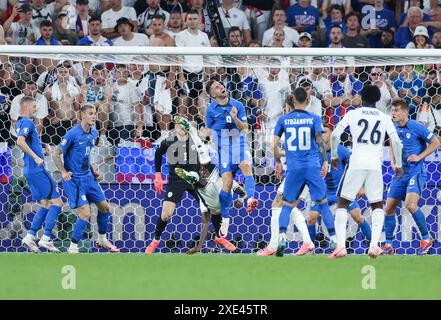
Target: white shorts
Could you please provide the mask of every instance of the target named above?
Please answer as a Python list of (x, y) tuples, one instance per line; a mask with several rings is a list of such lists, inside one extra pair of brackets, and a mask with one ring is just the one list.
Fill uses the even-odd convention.
[[(216, 181), (210, 182), (209, 182), (205, 188), (198, 188), (198, 191), (203, 199), (207, 208), (211, 211), (216, 211), (220, 210), (220, 202), (219, 195), (221, 191), (223, 186), (222, 179), (221, 177), (217, 177)], [(202, 209), (204, 208), (203, 203), (201, 206), (201, 211), (204, 212)]]
[(351, 201), (354, 201), (359, 190), (363, 187), (367, 198), (370, 203), (374, 203), (383, 201), (383, 191), (384, 187), (383, 182), (383, 174), (379, 171), (373, 170), (351, 169), (349, 168), (341, 180), (339, 188), (341, 197)]
[[(307, 199), (309, 193), (309, 189), (307, 185), (306, 184), (302, 191), (300, 195), (299, 196), (299, 200), (304, 201)], [(278, 195), (279, 194), (283, 194), (284, 189), (285, 179), (283, 179), (280, 184), (277, 190)]]

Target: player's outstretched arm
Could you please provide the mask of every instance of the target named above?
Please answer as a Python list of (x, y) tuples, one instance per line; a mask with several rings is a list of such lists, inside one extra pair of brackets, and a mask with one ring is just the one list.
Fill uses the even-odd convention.
[(71, 179), (71, 172), (68, 172), (64, 167), (64, 165), (62, 161), (61, 156), (63, 153), (63, 149), (59, 147), (57, 147), (53, 156), (53, 159), (55, 164), (57, 168), (60, 172), (62, 176), (63, 180), (68, 181)]
[(38, 166), (41, 166), (42, 165), (44, 161), (30, 148), (26, 142), (25, 137), (23, 136), (19, 136), (16, 143), (19, 148), (24, 152), (34, 159), (34, 160)]

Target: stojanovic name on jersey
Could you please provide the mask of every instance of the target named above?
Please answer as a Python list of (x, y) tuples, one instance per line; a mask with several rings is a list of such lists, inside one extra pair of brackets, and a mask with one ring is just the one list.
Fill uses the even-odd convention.
[(285, 125), (294, 125), (313, 124), (313, 118), (300, 118), (298, 119), (285, 119), (284, 122)]

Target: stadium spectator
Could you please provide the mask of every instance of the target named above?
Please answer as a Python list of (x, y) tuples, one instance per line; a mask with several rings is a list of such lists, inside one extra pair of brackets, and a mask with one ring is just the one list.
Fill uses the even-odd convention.
[(77, 38), (81, 38), (89, 34), (88, 25), (89, 27), (89, 20), (91, 17), (89, 14), (89, 0), (76, 0), (76, 14), (74, 19), (69, 20), (69, 26), (65, 29), (76, 30)]
[(141, 93), (137, 87), (132, 83), (128, 81), (128, 73), (127, 66), (119, 63), (115, 68), (115, 82), (112, 88), (113, 93), (111, 105), (112, 114), (111, 115), (111, 123), (113, 127), (109, 131), (109, 136), (111, 141), (114, 145), (118, 145), (121, 139), (126, 140), (130, 139), (133, 137), (141, 137), (143, 132), (143, 113), (141, 101)]
[(234, 7), (233, 0), (223, 0), (223, 4), (218, 9), (221, 20), (226, 34), (230, 33), (229, 32), (230, 28), (234, 27), (238, 27), (242, 32), (245, 45), (247, 45), (252, 39), (250, 26), (246, 17), (245, 13), (241, 10)]
[(242, 47), (243, 41), (242, 34), (241, 30), (237, 27), (233, 27), (229, 29), (228, 36), (228, 43), (230, 47)]
[(10, 63), (6, 62), (0, 65), (0, 123), (2, 124), (0, 127), (0, 142), (6, 142), (11, 145), (14, 142), (11, 140), (10, 129), (11, 123), (9, 113), (10, 115), (11, 103), (15, 97), (21, 94), (22, 91), (17, 87), (17, 83), (15, 80), (15, 76)]
[(53, 35), (53, 30), (52, 23), (48, 20), (43, 20), (40, 25), (40, 31), (41, 37), (37, 40), (35, 44), (38, 45), (61, 45), (61, 44)]
[[(422, 25), (423, 21), (423, 12), (420, 8), (416, 7), (411, 7), (408, 11), (407, 18), (408, 22), (408, 26), (403, 26), (398, 29), (395, 34), (395, 45), (399, 48), (405, 48), (408, 43), (412, 41), (414, 32), (418, 26)], [(428, 28), (429, 39), (431, 34), (432, 33), (431, 28)]]
[[(11, 38), (11, 44), (18, 45), (27, 45), (34, 44), (36, 40), (40, 37), (40, 33), (37, 27), (32, 18), (32, 8), (27, 4), (17, 4), (13, 7), (11, 15), (5, 22), (3, 26), (5, 34), (10, 34)], [(18, 22), (13, 22), (19, 13), (20, 10), (20, 18)]]
[(178, 13), (184, 14), (188, 12), (190, 8), (189, 7), (185, 0), (171, 0), (166, 2), (166, 11), (170, 13), (170, 15), (175, 12), (180, 12)]
[[(367, 48), (369, 44), (367, 38), (360, 33), (360, 14), (353, 12), (351, 12), (346, 15), (345, 20), (347, 30), (344, 37), (343, 42), (344, 47), (349, 48)], [(393, 37), (392, 40), (393, 42)]]
[(398, 98), (398, 94), (391, 81), (387, 78), (387, 74), (379, 67), (373, 67), (370, 72), (369, 78), (372, 85), (377, 86), (380, 90), (381, 95), (380, 99), (376, 104), (376, 108), (387, 114), (391, 116), (392, 114), (391, 105), (392, 107), (392, 100)]
[(428, 89), (428, 94), (421, 105), (418, 109), (417, 120), (423, 123), (431, 132), (435, 132), (441, 141), (441, 131), (440, 133), (441, 125), (441, 85), (437, 83)]
[(324, 105), (327, 107), (331, 106), (331, 102), (333, 98), (333, 94), (331, 88), (330, 82), (328, 76), (329, 73), (327, 69), (318, 67), (319, 68), (312, 68), (312, 71), (309, 77), (311, 79), (314, 92), (314, 96), (323, 101)]
[(341, 67), (335, 67), (332, 74), (330, 76), (330, 80), (333, 97), (331, 101), (331, 108), (327, 108), (325, 122), (327, 124), (332, 128), (340, 121), (350, 107), (355, 107), (361, 105), (361, 98), (362, 82), (349, 73), (349, 68)]
[[(156, 15), (152, 20), (150, 27), (152, 30), (152, 34), (150, 38), (150, 45), (153, 46), (175, 46), (174, 40), (173, 37), (168, 34), (165, 30), (165, 21), (162, 15)], [(154, 40), (160, 40), (159, 44)]]
[(309, 112), (313, 113), (321, 117), (323, 116), (324, 111), (323, 109), (321, 100), (317, 98), (314, 94), (313, 86), (311, 80), (307, 78), (304, 78), (299, 81), (298, 86), (303, 88), (307, 91), (308, 95), (309, 104), (305, 110)]
[(176, 35), (183, 31), (184, 25), (182, 14), (178, 11), (177, 10), (172, 12), (171, 11), (170, 18), (167, 24), (167, 29), (164, 31), (166, 32), (171, 36), (174, 41), (176, 36)]
[(58, 15), (54, 25), (54, 38), (58, 41), (63, 45), (76, 45), (78, 41), (78, 36), (79, 34), (75, 28), (72, 29), (70, 25), (68, 25), (67, 18), (68, 20), (67, 13), (63, 11), (58, 14)]
[(279, 47), (279, 48), (283, 47), (283, 44), (285, 40), (285, 34), (284, 29), (280, 28), (276, 28), (273, 34), (272, 43), (271, 42), (271, 47)]
[(90, 46), (111, 46), (113, 45), (112, 41), (101, 35), (102, 25), (101, 19), (98, 17), (94, 17), (90, 18), (88, 23), (89, 23), (88, 29), (90, 34), (80, 39), (77, 43), (77, 45)]
[(332, 48), (342, 48), (344, 47), (343, 42), (344, 34), (342, 28), (338, 25), (334, 25), (330, 30), (329, 39), (330, 37), (330, 42), (329, 47)]
[(70, 75), (71, 62), (67, 61), (61, 61), (57, 64), (56, 73), (57, 77), (55, 82), (46, 88), (44, 94), (49, 103), (49, 123), (45, 124), (46, 133), (49, 138), (47, 142), (56, 145), (60, 143), (62, 138), (80, 118), (79, 113), (80, 87), (78, 86), (74, 77)]
[(299, 32), (307, 32), (313, 35), (313, 33), (319, 31), (319, 21), (320, 17), (319, 12), (317, 8), (311, 5), (311, 0), (299, 0), (297, 5), (290, 6), (287, 10), (287, 17), (289, 26), (294, 28)]
[(121, 35), (115, 30), (118, 19), (123, 18), (127, 18), (131, 22), (135, 29), (137, 28), (137, 19), (135, 9), (132, 7), (126, 7), (121, 5), (121, 0), (109, 0), (111, 7), (110, 9), (102, 13), (101, 17), (102, 25), (102, 32), (103, 36), (109, 39), (113, 39)]
[[(199, 21), (198, 26), (199, 30), (209, 34), (212, 30), (211, 22), (209, 17), (208, 12), (204, 7), (205, 0), (191, 0), (191, 10), (195, 10), (198, 12), (199, 16)], [(184, 21), (187, 25), (188, 11)]]
[(395, 32), (396, 26), (395, 13), (392, 11), (384, 8), (384, 0), (374, 0), (374, 7), (370, 7), (363, 16), (362, 23), (362, 30), (361, 34), (367, 36), (370, 48), (381, 48), (381, 32), (387, 30), (391, 30)]
[[(183, 87), (187, 88), (187, 94), (179, 111), (181, 115), (187, 115), (187, 118), (190, 118), (197, 113), (197, 101), (199, 93), (203, 90), (203, 69), (202, 56), (186, 56), (184, 59), (183, 74), (180, 75), (180, 81), (184, 83)], [(178, 47), (210, 47), (210, 42), (206, 33), (202, 32), (198, 29), (200, 19), (198, 11), (191, 9), (187, 14), (187, 24), (188, 28), (177, 35), (175, 39), (176, 45)]]
[(112, 97), (112, 89), (109, 84), (108, 73), (106, 69), (101, 65), (97, 65), (92, 68), (91, 77), (87, 79), (86, 83), (81, 86), (81, 94), (79, 100), (80, 105), (87, 103), (94, 105), (96, 107), (100, 138), (99, 139), (99, 145), (107, 146), (108, 142), (106, 137), (108, 126), (110, 109), (110, 105)]
[(342, 6), (338, 5), (332, 5), (330, 8), (330, 13), (328, 17), (324, 20), (323, 21), (325, 28), (323, 29), (324, 37), (320, 37), (321, 39), (325, 39), (325, 44), (328, 45), (330, 44), (330, 37), (331, 29), (335, 26), (339, 26), (342, 30), (344, 35), (345, 32), (346, 34), (347, 29), (346, 24), (344, 18), (344, 10)]
[(395, 47), (394, 38), (394, 32), (391, 30), (386, 30), (381, 33), (381, 48), (393, 48)]
[(25, 96), (35, 98), (37, 107), (36, 116), (36, 124), (37, 130), (41, 135), (43, 128), (43, 121), (48, 115), (48, 102), (44, 95), (38, 92), (37, 84), (31, 81), (30, 81), (25, 84), (25, 88), (23, 89), (23, 93), (18, 95), (12, 100), (11, 105), (10, 115), (11, 121), (11, 127), (10, 132), (13, 137), (18, 137), (15, 128), (15, 124), (20, 114), (20, 103), (21, 99)]
[(408, 49), (429, 49), (434, 47), (428, 42), (430, 41), (428, 31), (426, 27), (422, 26), (418, 26), (415, 30), (412, 41), (407, 44), (406, 47)]
[(149, 46), (150, 41), (146, 34), (142, 33), (134, 32), (135, 28), (129, 19), (122, 17), (124, 18), (119, 18), (115, 27), (115, 31), (119, 33), (121, 36), (113, 40), (113, 45), (116, 46), (143, 46), (141, 47)]
[(276, 8), (273, 13), (272, 19), (273, 23), (273, 27), (272, 27), (264, 32), (262, 42), (263, 46), (270, 46), (276, 28), (283, 28), (285, 34), (285, 38), (283, 44), (284, 47), (293, 47), (298, 46), (299, 37), (299, 33), (295, 29), (288, 27), (286, 22), (287, 20), (286, 15), (284, 10), (280, 8)]
[(338, 5), (342, 7), (345, 13), (346, 12), (347, 13), (352, 11), (351, 2), (351, 0), (323, 0), (322, 6), (321, 7), (322, 19), (326, 19), (328, 14), (328, 10), (333, 6), (331, 5)]
[(440, 29), (441, 27), (441, 7), (437, 6), (437, 7), (431, 9), (430, 12), (430, 20), (426, 21), (423, 18), (423, 26), (430, 27), (434, 29)]
[(280, 7), (280, 4), (278, 0), (243, 0), (243, 5), (247, 8), (245, 12), (250, 24), (252, 32), (253, 38), (254, 39), (260, 42), (263, 42), (263, 35), (266, 30), (270, 27), (271, 15), (274, 7)]
[(54, 16), (55, 12), (55, 5), (58, 13), (61, 10), (63, 6), (68, 4), (68, 1), (64, 0), (60, 1), (56, 1), (49, 3), (45, 3), (45, 0), (31, 0), (32, 14), (32, 18), (36, 26), (40, 26), (41, 22), (47, 20), (51, 22)]
[(308, 48), (312, 47), (312, 39), (311, 35), (307, 32), (302, 32), (299, 36), (298, 48), (299, 47)]
[(166, 24), (170, 17), (170, 13), (162, 9), (160, 5), (160, 0), (145, 0), (148, 6), (146, 10), (141, 14), (137, 17), (138, 23), (138, 31), (144, 33), (149, 37), (153, 34), (153, 30), (151, 28), (151, 24), (153, 17), (159, 15), (163, 17)]
[(432, 37), (432, 43), (433, 47), (437, 49), (441, 49), (441, 30), (440, 32), (439, 30), (435, 32)]
[(416, 119), (417, 108), (421, 103), (423, 98), (426, 94), (426, 90), (424, 87), (423, 81), (415, 74), (414, 65), (405, 65), (398, 78), (399, 79), (394, 80), (393, 84), (398, 93), (399, 97), (405, 99), (409, 106), (409, 114), (412, 119)]
[[(423, 0), (410, 0), (407, 2), (409, 2), (408, 6), (404, 12), (401, 12), (399, 20), (399, 26), (407, 26), (408, 24), (407, 16), (408, 12), (408, 9), (411, 7), (416, 7), (422, 9), (424, 8), (423, 2), (425, 1)], [(430, 20), (430, 16), (427, 14), (423, 12), (423, 21), (425, 22)]]

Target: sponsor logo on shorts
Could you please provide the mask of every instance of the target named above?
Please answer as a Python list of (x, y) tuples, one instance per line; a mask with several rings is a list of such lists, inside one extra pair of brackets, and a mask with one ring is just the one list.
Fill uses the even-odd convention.
[(173, 192), (168, 192), (167, 196), (169, 197), (167, 198), (171, 198), (173, 196)]

